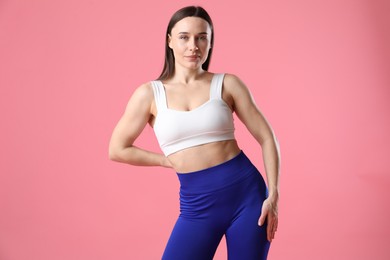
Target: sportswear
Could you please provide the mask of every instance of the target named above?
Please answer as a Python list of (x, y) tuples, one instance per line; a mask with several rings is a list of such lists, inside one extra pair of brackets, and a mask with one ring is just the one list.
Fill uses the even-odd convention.
[(267, 239), (267, 222), (259, 227), (258, 223), (264, 199), (268, 196), (268, 190), (261, 174), (242, 151), (238, 155), (227, 161), (212, 167), (194, 172), (177, 174), (180, 182), (180, 213), (166, 246), (162, 258), (164, 260), (212, 260), (222, 237), (225, 235), (227, 246), (228, 260), (266, 260), (271, 243)]
[(191, 147), (212, 142), (235, 139), (234, 132), (234, 125), (232, 111), (222, 98), (222, 89), (224, 74), (214, 74), (210, 86), (210, 97), (208, 101), (195, 109), (188, 111), (182, 111), (168, 108), (165, 90), (163, 83), (159, 80), (151, 81), (157, 110), (157, 114), (153, 128), (157, 139), (161, 149), (166, 156), (181, 150)]

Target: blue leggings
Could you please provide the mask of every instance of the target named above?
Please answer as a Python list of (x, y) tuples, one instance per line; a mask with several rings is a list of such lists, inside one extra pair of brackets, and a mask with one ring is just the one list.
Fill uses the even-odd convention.
[(241, 150), (236, 157), (216, 166), (203, 170), (184, 174), (178, 173), (180, 184), (180, 214), (166, 246), (162, 260), (212, 260), (223, 235), (227, 236), (226, 240), (229, 260), (257, 260), (266, 259), (270, 245), (267, 239), (265, 223), (261, 228), (258, 223), (263, 202), (268, 195), (268, 190), (260, 173)]

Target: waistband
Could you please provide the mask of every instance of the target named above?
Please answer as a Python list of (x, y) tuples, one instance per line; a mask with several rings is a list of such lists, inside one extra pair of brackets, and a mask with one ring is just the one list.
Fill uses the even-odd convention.
[(180, 193), (196, 194), (214, 191), (218, 190), (233, 184), (242, 180), (249, 176), (254, 172), (257, 171), (256, 167), (252, 163), (242, 150), (238, 155), (227, 161), (215, 166), (201, 170), (188, 173), (177, 173), (180, 183)]

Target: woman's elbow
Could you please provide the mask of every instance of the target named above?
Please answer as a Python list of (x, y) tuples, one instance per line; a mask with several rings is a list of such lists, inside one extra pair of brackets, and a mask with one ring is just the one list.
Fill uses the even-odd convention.
[(109, 148), (108, 154), (109, 160), (114, 161), (118, 161), (119, 159), (118, 153), (113, 149)]
[(112, 144), (109, 145), (108, 154), (109, 160), (118, 162), (122, 161), (121, 158), (121, 150), (123, 150), (119, 148), (119, 147)]

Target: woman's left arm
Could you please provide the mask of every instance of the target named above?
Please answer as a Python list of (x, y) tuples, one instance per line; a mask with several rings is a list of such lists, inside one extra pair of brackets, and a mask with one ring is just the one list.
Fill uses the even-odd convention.
[(261, 215), (259, 219), (259, 225), (261, 226), (267, 219), (267, 237), (270, 242), (273, 239), (278, 225), (278, 212), (279, 190), (280, 153), (279, 144), (277, 139), (269, 123), (256, 105), (254, 100), (250, 92), (243, 82), (237, 77), (230, 74), (226, 74), (224, 82), (224, 98), (231, 101), (231, 104), (234, 111), (260, 145), (261, 145), (265, 170), (266, 171), (269, 194), (268, 198), (264, 201)]

